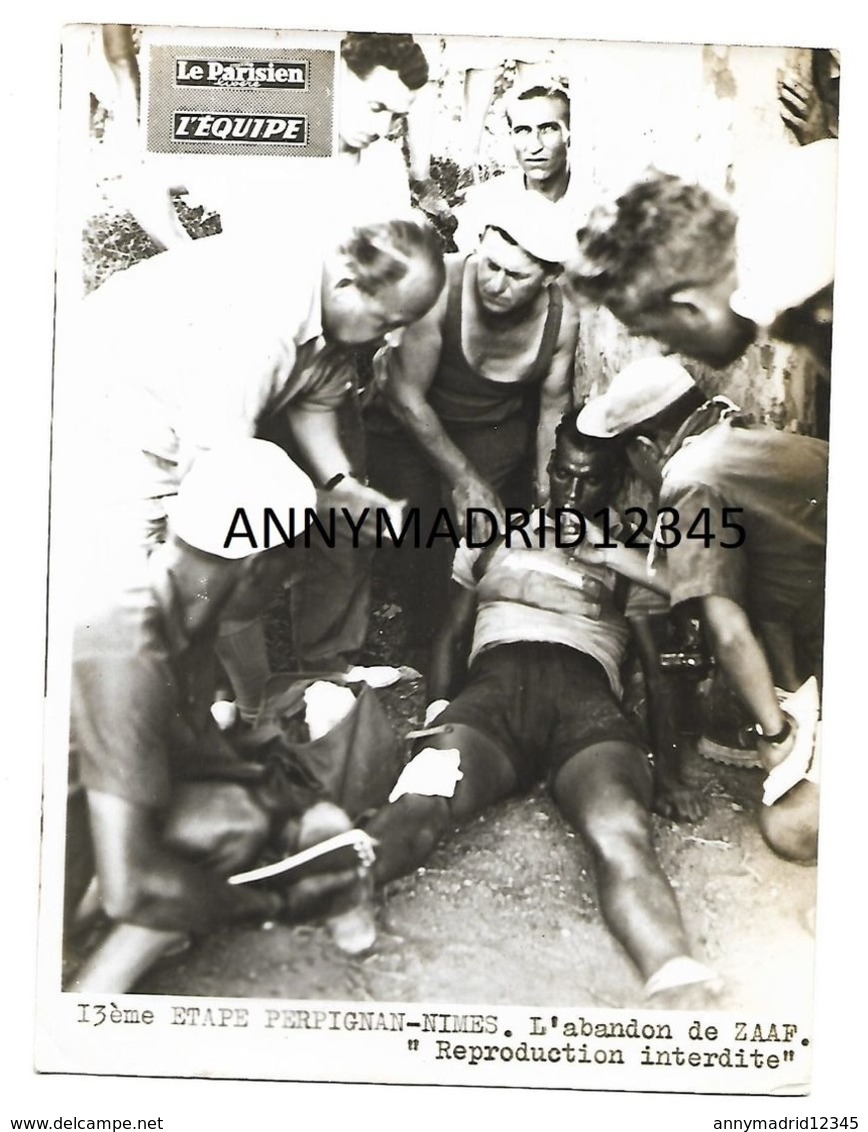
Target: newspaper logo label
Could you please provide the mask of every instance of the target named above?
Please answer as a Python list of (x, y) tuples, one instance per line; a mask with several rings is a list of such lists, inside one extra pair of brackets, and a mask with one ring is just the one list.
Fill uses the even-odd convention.
[(176, 112), (173, 116), (173, 139), (179, 141), (214, 142), (248, 144), (290, 144), (303, 146), (307, 143), (308, 121), (306, 115), (292, 115), (241, 113), (220, 114), (188, 112)]
[(294, 61), (259, 60), (248, 62), (237, 60), (222, 60), (211, 58), (176, 58), (175, 63), (175, 82), (177, 86), (200, 88), (219, 87), (241, 87), (284, 90), (308, 90), (308, 63), (302, 60)]

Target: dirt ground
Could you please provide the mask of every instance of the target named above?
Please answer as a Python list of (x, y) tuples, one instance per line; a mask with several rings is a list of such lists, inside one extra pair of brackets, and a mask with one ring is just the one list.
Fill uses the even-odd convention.
[[(388, 886), (378, 899), (378, 939), (372, 950), (358, 958), (338, 952), (324, 926), (270, 924), (226, 929), (152, 971), (136, 989), (160, 994), (393, 1002), (634, 1008), (643, 1006), (642, 982), (601, 921), (588, 852), (541, 787), (490, 809), (441, 845), (424, 868)], [(707, 816), (697, 824), (680, 824), (654, 816), (655, 842), (664, 869), (675, 888), (695, 954), (715, 968), (726, 983), (720, 1008), (791, 1013), (810, 1004), (813, 954), (812, 912), (815, 896), (815, 870), (789, 864), (772, 855), (759, 835), (754, 815), (761, 791), (761, 771), (717, 765), (696, 755), (688, 761), (691, 781), (707, 800)], [(371, 663), (399, 662), (401, 645), (400, 611), (386, 599), (376, 607), (368, 658)], [(425, 690), (418, 680), (379, 693), (396, 729), (420, 724)], [(281, 661), (285, 629), (278, 610), (270, 620), (270, 644), (275, 661)]]

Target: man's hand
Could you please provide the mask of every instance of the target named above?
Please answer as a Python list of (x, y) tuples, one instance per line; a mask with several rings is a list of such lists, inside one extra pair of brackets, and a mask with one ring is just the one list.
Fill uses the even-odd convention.
[(758, 738), (757, 747), (758, 753), (763, 766), (767, 770), (771, 770), (780, 764), (791, 754), (795, 747), (798, 733), (798, 726), (794, 718), (788, 714), (784, 713), (785, 718), (790, 725), (789, 734), (779, 743), (771, 743), (762, 738)]
[(332, 490), (318, 492), (317, 503), (319, 508), (324, 510), (331, 509), (338, 511), (345, 507), (354, 521), (359, 521), (366, 507), (372, 513), (361, 529), (362, 537), (371, 540), (375, 537), (376, 525), (372, 520), (377, 508), (381, 508), (397, 533), (400, 529), (403, 521), (407, 500), (395, 500), (349, 476), (345, 476)]
[[(503, 520), (504, 507), (498, 495), (484, 479), (473, 473), (459, 478), (452, 491), (452, 505), (463, 526), (466, 512), (469, 508), (485, 509), (492, 513), (500, 524)], [(479, 542), (492, 534), (490, 525), (482, 515), (473, 517), (473, 531), (463, 531), (466, 537), (472, 533)]]
[[(603, 530), (589, 520), (585, 519), (584, 526), (584, 534), (580, 542), (575, 546), (568, 549), (569, 556), (577, 561), (596, 566), (608, 566), (612, 550), (600, 544), (607, 542)], [(581, 528), (579, 520), (567, 515), (562, 518), (560, 526), (561, 534), (564, 539), (572, 539), (581, 534)]]
[(781, 117), (785, 125), (793, 134), (801, 146), (829, 137), (830, 133), (825, 110), (821, 99), (812, 84), (804, 81), (793, 71), (786, 71), (781, 73), (778, 84)]

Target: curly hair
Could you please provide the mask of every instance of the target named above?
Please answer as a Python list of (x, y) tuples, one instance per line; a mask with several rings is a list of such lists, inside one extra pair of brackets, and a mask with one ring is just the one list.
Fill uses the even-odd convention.
[(429, 74), (428, 63), (422, 50), (410, 34), (375, 33), (371, 32), (353, 32), (346, 35), (341, 42), (341, 56), (348, 67), (359, 79), (365, 79), (378, 65), (394, 71), (409, 91), (416, 91), (427, 83)]
[(602, 205), (592, 210), (584, 227), (577, 232), (578, 256), (569, 266), (569, 280), (578, 292), (622, 315), (633, 315), (664, 303), (673, 292), (685, 286), (711, 283), (734, 265), (736, 214), (704, 188), (673, 175), (652, 170), (610, 205)]
[(352, 261), (354, 281), (359, 290), (368, 295), (375, 295), (384, 287), (399, 281), (407, 274), (412, 260), (420, 259), (428, 264), (439, 290), (445, 280), (445, 267), (439, 238), (434, 228), (426, 222), (398, 219), (356, 227), (340, 250)]

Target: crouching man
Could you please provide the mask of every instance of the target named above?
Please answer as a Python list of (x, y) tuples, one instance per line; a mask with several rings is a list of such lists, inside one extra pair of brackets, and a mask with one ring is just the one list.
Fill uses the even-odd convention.
[[(661, 1007), (700, 1006), (718, 990), (714, 973), (692, 958), (676, 899), (653, 850), (650, 813), (654, 788), (647, 749), (620, 707), (620, 671), (629, 631), (621, 610), (621, 586), (611, 568), (582, 563), (567, 549), (556, 547), (553, 529), (544, 545), (497, 545), (487, 550), (458, 549), (453, 576), (461, 587), (438, 640), (431, 691), (444, 698), (453, 690), (472, 630), (471, 664), (466, 684), (441, 713), (391, 795), (393, 800), (374, 816), (366, 828), (377, 844), (374, 879), (382, 884), (421, 865), (453, 825), (544, 777), (564, 817), (584, 837), (593, 857), (603, 917), (643, 977), (649, 1004)], [(620, 467), (618, 444), (584, 439), (576, 431), (572, 413), (560, 422), (549, 467), (551, 514), (559, 507), (590, 514), (614, 499)]]
[[(288, 817), (276, 800), (246, 783), (243, 765), (210, 716), (213, 638), (228, 601), (255, 600), (285, 573), (286, 546), (257, 554), (248, 539), (226, 539), (237, 506), (256, 516), (268, 505), (281, 515), (292, 509), (302, 530), (304, 509), (315, 505), (316, 493), (310, 480), (279, 447), (262, 440), (242, 439), (200, 455), (181, 484), (170, 508), (167, 540), (150, 551), (121, 547), (90, 562), (76, 607), (71, 700), (71, 764), (81, 783), (72, 793), (68, 827), (67, 908), (76, 907), (93, 864), (99, 903), (116, 926), (73, 978), (73, 990), (126, 991), (157, 958), (186, 940), (188, 933), (206, 931), (230, 921), (272, 917), (283, 907), (280, 895), (256, 888), (229, 886), (224, 878), (251, 862), (271, 834), (283, 831)], [(75, 806), (84, 793), (87, 808)]]
[[(658, 502), (657, 549), (665, 548), (665, 573), (672, 608), (695, 608), (707, 629), (714, 658), (755, 723), (760, 761), (770, 773), (791, 757), (815, 757), (813, 729), (784, 708), (777, 688), (792, 694), (804, 683), (820, 685), (822, 666), (828, 444), (815, 438), (748, 424), (733, 404), (721, 396), (708, 400), (689, 373), (672, 358), (637, 360), (619, 373), (604, 394), (586, 403), (576, 425), (592, 437), (621, 440), (633, 469), (653, 492)], [(816, 763), (777, 800), (762, 807), (759, 826), (771, 847), (786, 859), (806, 864), (816, 860), (819, 807)]]

